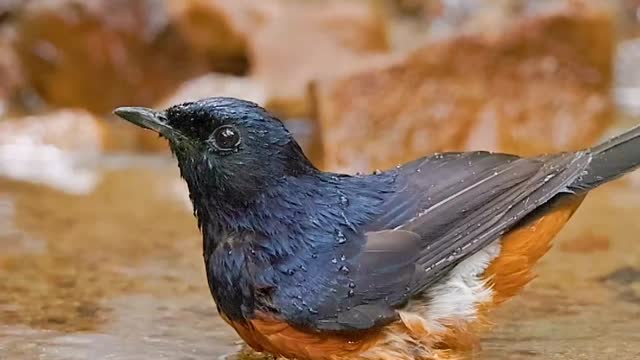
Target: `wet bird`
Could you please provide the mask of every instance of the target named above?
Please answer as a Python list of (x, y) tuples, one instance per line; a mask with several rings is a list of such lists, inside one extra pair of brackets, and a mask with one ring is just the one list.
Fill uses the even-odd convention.
[(354, 176), (319, 171), (308, 159), (280, 120), (254, 103), (231, 98), (210, 98), (173, 106), (161, 112), (133, 106), (115, 109), (115, 114), (135, 124), (154, 131), (167, 139), (178, 161), (180, 172), (188, 186), (195, 215), (203, 236), (203, 252), (209, 286), (220, 314), (254, 350), (302, 360), (453, 359), (476, 346), (475, 331), (485, 322), (488, 311), (516, 294), (532, 279), (532, 267), (549, 248), (552, 239), (577, 209), (587, 192), (640, 166), (640, 126), (587, 150), (526, 158), (506, 154), (476, 151), (434, 154), (386, 171)]

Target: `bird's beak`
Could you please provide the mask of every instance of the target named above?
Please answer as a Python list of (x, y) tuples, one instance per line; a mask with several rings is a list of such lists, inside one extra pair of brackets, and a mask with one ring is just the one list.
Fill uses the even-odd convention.
[(175, 129), (168, 125), (168, 121), (163, 112), (156, 111), (152, 109), (141, 107), (119, 107), (113, 111), (114, 114), (132, 123), (141, 127), (152, 130), (169, 139), (176, 139), (176, 137), (180, 135)]

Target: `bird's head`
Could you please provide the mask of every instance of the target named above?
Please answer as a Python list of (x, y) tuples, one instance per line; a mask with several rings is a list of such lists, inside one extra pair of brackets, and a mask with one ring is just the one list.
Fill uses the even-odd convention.
[(255, 194), (279, 179), (289, 176), (299, 176), (312, 173), (316, 171), (282, 122), (259, 106), (251, 102), (232, 98), (214, 97), (172, 106), (163, 111), (159, 111), (138, 107), (122, 107), (113, 111), (116, 115), (136, 125), (156, 132), (168, 140), (171, 148), (178, 160), (182, 175), (188, 183), (192, 195), (206, 188), (216, 196), (223, 197), (225, 201), (238, 201), (247, 202)]

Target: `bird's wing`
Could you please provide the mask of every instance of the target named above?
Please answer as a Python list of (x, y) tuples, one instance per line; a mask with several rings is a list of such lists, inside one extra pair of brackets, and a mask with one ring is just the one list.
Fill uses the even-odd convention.
[(335, 312), (324, 312), (327, 316), (315, 324), (321, 329), (336, 330), (367, 329), (392, 320), (397, 316), (395, 309), (437, 281), (454, 266), (494, 241), (533, 211), (561, 192), (567, 192), (568, 186), (583, 173), (589, 162), (588, 154), (579, 152), (529, 159), (508, 155), (483, 152), (441, 154), (415, 161), (397, 169), (397, 190), (382, 206), (377, 217), (366, 226), (364, 248), (353, 260), (350, 287), (338, 290), (334, 299), (337, 303)]

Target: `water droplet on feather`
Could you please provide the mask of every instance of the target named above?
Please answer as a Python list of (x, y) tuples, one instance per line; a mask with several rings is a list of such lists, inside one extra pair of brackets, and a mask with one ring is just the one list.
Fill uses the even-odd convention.
[(349, 199), (344, 195), (340, 195), (340, 203), (343, 207), (347, 207), (349, 204)]

